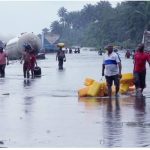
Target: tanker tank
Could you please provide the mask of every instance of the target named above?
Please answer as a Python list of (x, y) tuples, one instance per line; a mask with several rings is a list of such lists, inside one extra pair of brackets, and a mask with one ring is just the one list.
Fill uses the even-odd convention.
[(41, 48), (41, 42), (39, 38), (39, 37), (32, 33), (24, 33), (20, 35), (19, 36), (12, 39), (8, 41), (7, 45), (6, 43), (6, 47), (5, 49), (8, 54), (9, 59), (11, 60), (20, 59), (22, 55), (22, 54), (24, 51), (25, 50), (24, 47), (25, 44), (29, 44), (32, 48), (34, 51), (35, 49), (35, 53), (38, 54), (38, 53)]

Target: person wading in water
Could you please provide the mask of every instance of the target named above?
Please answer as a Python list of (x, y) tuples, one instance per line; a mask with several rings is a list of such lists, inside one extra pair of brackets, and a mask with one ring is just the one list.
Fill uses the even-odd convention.
[(30, 64), (31, 64), (30, 61), (30, 53), (32, 49), (30, 45), (26, 44), (27, 45), (24, 45), (25, 50), (22, 56), (20, 63), (22, 64), (22, 61), (24, 61), (23, 66), (23, 70), (24, 78), (28, 78), (29, 80), (30, 74), (29, 72), (31, 67)]
[(121, 62), (121, 61), (118, 56), (114, 51), (113, 53), (113, 47), (114, 46), (111, 45), (107, 46), (107, 53), (104, 55), (102, 69), (102, 76), (104, 76), (104, 69), (105, 71), (105, 76), (107, 84), (108, 90), (108, 96), (111, 97), (112, 91), (112, 86), (113, 80), (116, 88), (115, 94), (117, 98), (118, 96), (118, 94), (120, 86), (120, 78), (122, 77), (121, 72), (122, 67)]
[(150, 66), (150, 60), (149, 55), (145, 52), (144, 51), (144, 44), (140, 44), (139, 43), (138, 48), (135, 53), (134, 56), (134, 71), (133, 69), (135, 82), (136, 92), (137, 96), (142, 96), (142, 93), (144, 89), (146, 86), (145, 80), (146, 78), (146, 62), (148, 62)]
[(61, 49), (65, 46), (63, 45), (58, 45), (60, 44), (56, 45), (60, 48), (59, 49), (56, 55), (56, 62), (58, 59), (58, 66), (59, 70), (63, 70), (63, 62), (67, 61), (66, 60), (65, 52)]

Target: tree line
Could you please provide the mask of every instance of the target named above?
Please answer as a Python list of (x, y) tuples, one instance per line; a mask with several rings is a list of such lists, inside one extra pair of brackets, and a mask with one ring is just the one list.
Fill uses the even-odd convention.
[(66, 8), (61, 7), (58, 11), (59, 20), (56, 20), (50, 24), (50, 32), (60, 35), (60, 41), (65, 43), (69, 46), (75, 45), (102, 48), (110, 43), (126, 48), (135, 48), (136, 45), (142, 41), (143, 34), (144, 30), (150, 30), (150, 1), (127, 1), (119, 3), (114, 9), (108, 1), (101, 1), (94, 5), (90, 4), (85, 5), (80, 11), (74, 11), (68, 12)]

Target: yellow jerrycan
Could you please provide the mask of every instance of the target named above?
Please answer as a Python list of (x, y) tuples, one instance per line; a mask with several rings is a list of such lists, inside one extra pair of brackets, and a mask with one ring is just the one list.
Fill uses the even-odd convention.
[(105, 96), (107, 91), (106, 84), (107, 83), (103, 82), (101, 83), (100, 84), (100, 88), (98, 96), (101, 97)]
[(120, 89), (120, 93), (122, 94), (126, 94), (128, 92), (129, 88), (129, 84), (121, 84)]
[(101, 86), (99, 82), (94, 81), (92, 85), (90, 86), (88, 91), (87, 94), (89, 96), (94, 96), (92, 97), (98, 96), (99, 90), (100, 90), (100, 86)]
[(94, 80), (95, 79), (87, 78), (86, 78), (84, 82), (85, 87), (86, 86), (89, 86), (93, 84)]
[(87, 87), (83, 88), (79, 90), (78, 91), (78, 96), (81, 97), (87, 96), (87, 93), (89, 89), (88, 85)]

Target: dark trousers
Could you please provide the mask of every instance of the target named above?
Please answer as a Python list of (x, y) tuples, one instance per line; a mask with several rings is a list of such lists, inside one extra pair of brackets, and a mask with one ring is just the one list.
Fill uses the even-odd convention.
[(0, 77), (5, 77), (5, 70), (6, 64), (2, 64), (1, 66), (0, 64)]
[(59, 69), (63, 69), (63, 60), (61, 59), (59, 60), (58, 61), (58, 65)]
[(108, 96), (112, 97), (111, 96), (112, 92), (111, 86), (112, 88), (113, 80), (115, 85), (116, 91), (116, 96), (118, 94), (120, 86), (120, 80), (118, 75), (113, 75), (115, 76), (105, 76), (106, 78), (106, 80), (108, 88)]
[(27, 78), (25, 77), (29, 78), (30, 76), (29, 69), (30, 71), (28, 64), (24, 64), (23, 66), (23, 70), (24, 78)]
[(114, 80), (114, 85), (119, 88), (120, 84), (119, 76), (117, 75), (113, 75), (115, 76), (106, 76), (106, 79), (107, 85), (111, 87), (113, 83)]
[(140, 88), (144, 89), (146, 85), (145, 79), (146, 77), (146, 70), (145, 70), (141, 72), (134, 72), (135, 83), (136, 89)]

